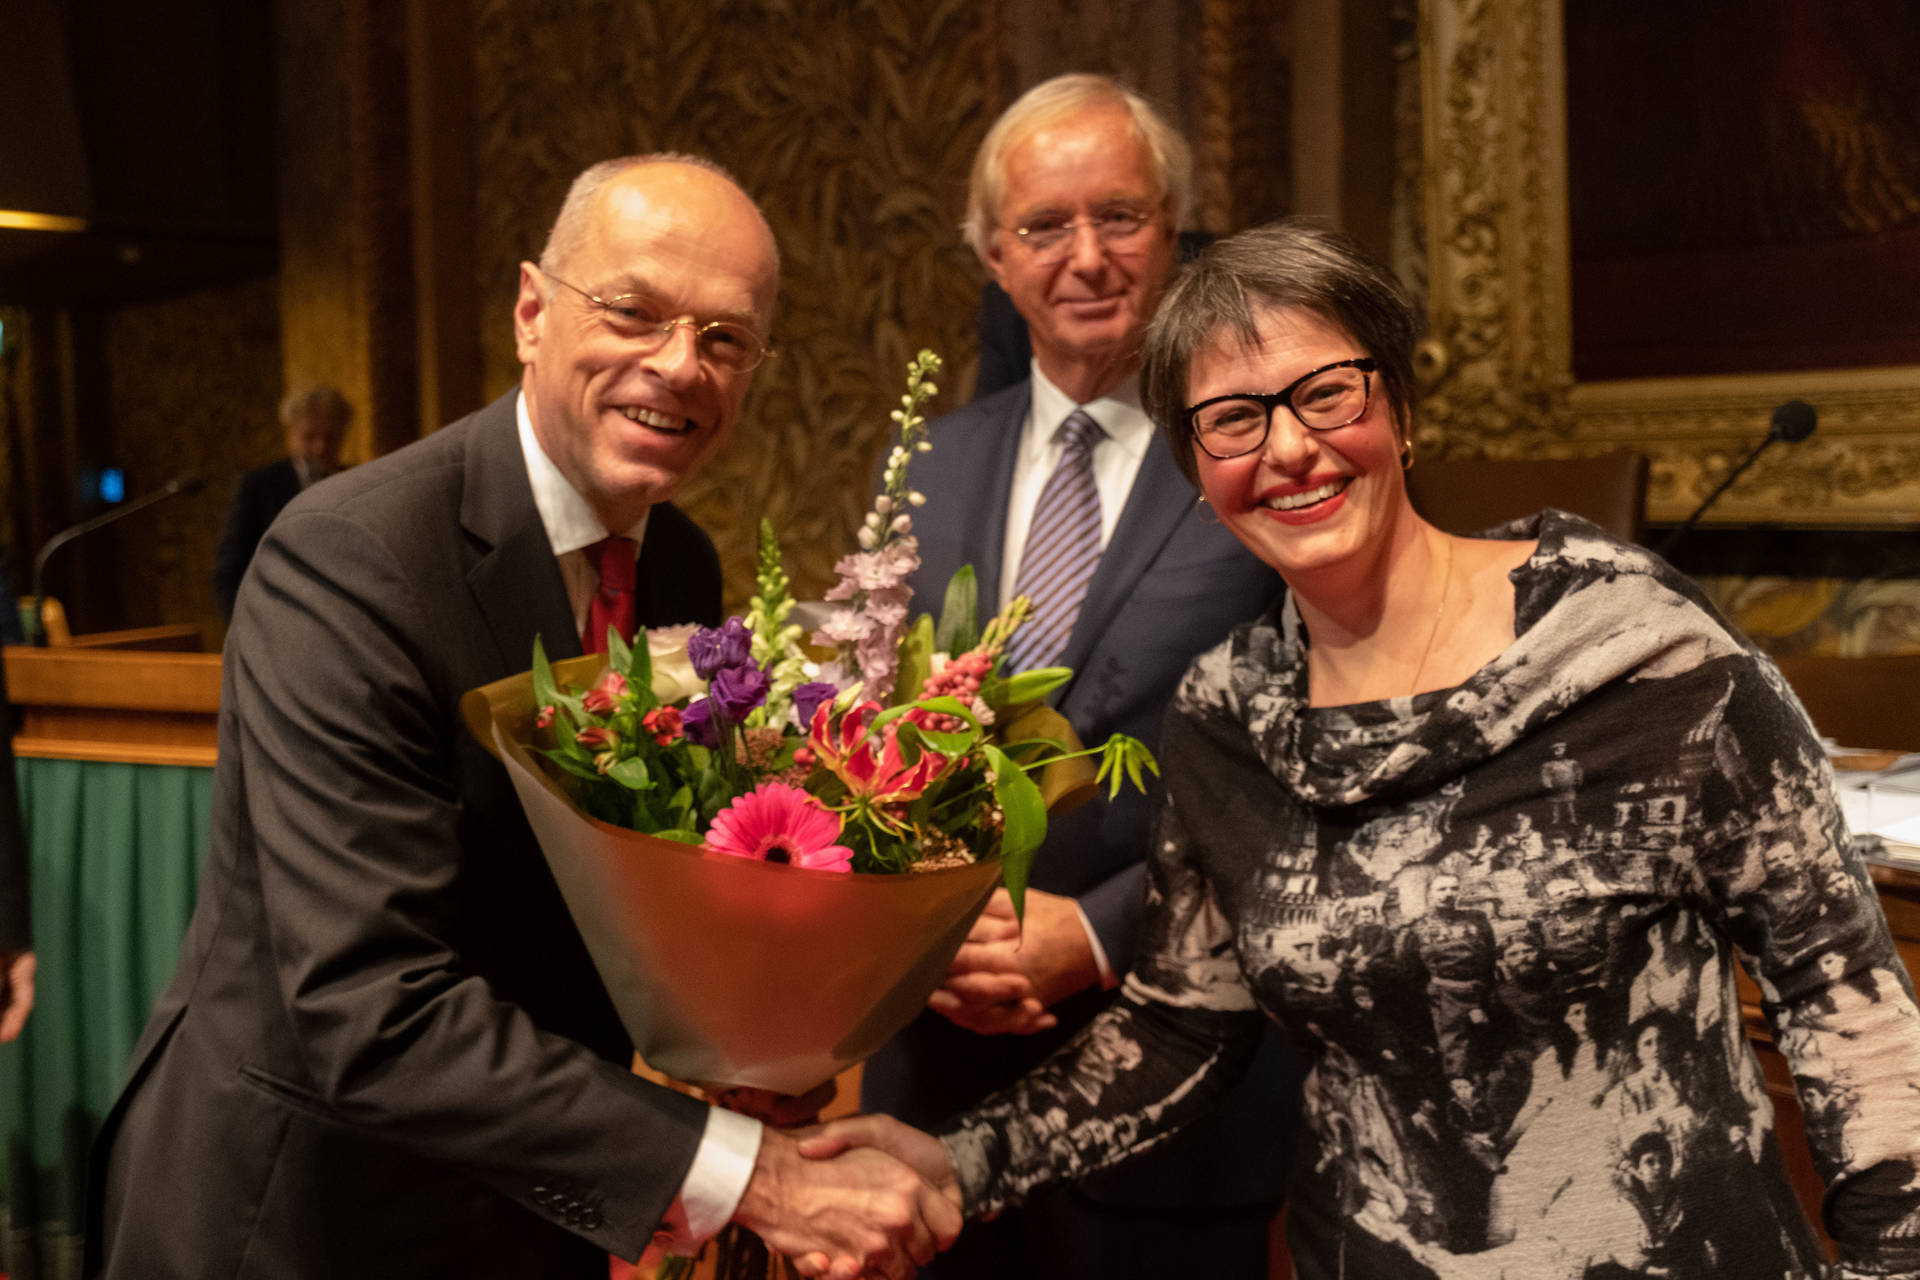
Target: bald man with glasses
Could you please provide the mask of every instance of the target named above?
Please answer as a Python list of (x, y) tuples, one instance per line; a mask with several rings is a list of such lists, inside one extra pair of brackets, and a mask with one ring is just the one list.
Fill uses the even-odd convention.
[(557, 658), (603, 643), (607, 629), (721, 620), (721, 574), (711, 542), (669, 499), (726, 442), (768, 343), (779, 269), (772, 234), (750, 199), (711, 162), (671, 154), (606, 162), (576, 180), (538, 263), (522, 263), (512, 322), (523, 375), (514, 393), (417, 443), (300, 494), (266, 535), (239, 592), (226, 650), (210, 852), (178, 968), (135, 1051), (128, 1084), (95, 1145), (89, 1261), (109, 1278), (607, 1277), (609, 1253), (632, 1260), (659, 1234), (687, 1250), (732, 1219), (821, 1274), (905, 1277), (958, 1229), (958, 1210), (890, 1157), (804, 1161), (787, 1135), (633, 1076), (630, 1045), (501, 768), (464, 729), (457, 707), (464, 692), (527, 668), (536, 635)]

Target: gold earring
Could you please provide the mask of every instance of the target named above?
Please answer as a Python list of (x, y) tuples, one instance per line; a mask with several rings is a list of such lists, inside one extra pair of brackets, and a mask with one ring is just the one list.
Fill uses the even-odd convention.
[(1403, 471), (1410, 471), (1415, 461), (1413, 438), (1409, 436), (1404, 442), (1400, 455), (1400, 461)]
[(1223, 523), (1216, 512), (1211, 509), (1204, 494), (1200, 494), (1196, 499), (1195, 509), (1198, 517), (1203, 524), (1214, 525), (1219, 525)]

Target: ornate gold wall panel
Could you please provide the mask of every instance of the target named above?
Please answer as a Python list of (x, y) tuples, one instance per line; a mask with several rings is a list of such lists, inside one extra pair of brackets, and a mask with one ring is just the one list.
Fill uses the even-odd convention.
[(957, 236), (971, 156), (990, 118), (987, 37), (978, 6), (949, 0), (853, 4), (792, 0), (720, 5), (680, 1), (528, 5), (517, 0), (479, 0), (475, 7), (477, 198), (475, 262), (487, 387), (495, 395), (518, 379), (509, 321), (519, 260), (536, 256), (568, 182), (581, 167), (609, 156), (663, 149), (695, 151), (727, 164), (761, 203), (780, 243), (784, 270), (774, 332), (780, 355), (761, 368), (734, 441), (680, 497), (721, 548), (732, 605), (750, 593), (754, 526), (764, 513), (781, 532), (797, 594), (818, 594), (831, 580), (832, 561), (850, 547), (912, 352), (930, 345), (949, 359), (938, 410), (956, 407), (972, 380), (980, 271)]
[(1560, 0), (1422, 0), (1421, 31), (1431, 338), (1422, 352), (1432, 389), (1423, 405), (1422, 441), (1450, 453), (1504, 455), (1588, 453), (1624, 447), (1647, 453), (1654, 462), (1649, 507), (1654, 520), (1682, 519), (1764, 432), (1772, 406), (1790, 397), (1806, 398), (1821, 410), (1821, 430), (1810, 442), (1774, 450), (1714, 508), (1718, 521), (1775, 520), (1799, 523), (1906, 523), (1920, 517), (1920, 367), (1579, 383), (1572, 376), (1564, 72)]
[[(271, 278), (165, 301), (119, 307), (107, 321), (109, 391), (116, 457), (127, 473), (130, 498), (149, 492), (174, 476), (194, 471), (206, 480), (200, 493), (174, 497), (98, 536), (113, 538), (123, 626), (197, 622), (213, 637), (222, 627), (209, 580), (215, 549), (235, 482), (243, 472), (282, 455), (282, 434), (276, 417), (281, 357), (277, 286)], [(101, 629), (98, 620), (74, 619), (85, 630)]]

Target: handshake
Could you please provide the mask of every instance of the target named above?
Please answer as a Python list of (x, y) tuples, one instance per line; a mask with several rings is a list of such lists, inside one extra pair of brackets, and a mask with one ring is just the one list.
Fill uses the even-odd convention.
[(770, 1107), (742, 1107), (768, 1119), (753, 1170), (732, 1220), (756, 1233), (771, 1249), (790, 1257), (801, 1276), (839, 1280), (876, 1277), (904, 1280), (956, 1239), (962, 1226), (961, 1194), (951, 1159), (940, 1140), (884, 1115), (862, 1115), (810, 1129), (782, 1130), (772, 1125), (809, 1116), (831, 1092), (831, 1084), (804, 1099), (781, 1099)]

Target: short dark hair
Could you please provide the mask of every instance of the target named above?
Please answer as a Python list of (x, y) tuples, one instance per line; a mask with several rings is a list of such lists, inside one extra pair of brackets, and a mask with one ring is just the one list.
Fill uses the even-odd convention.
[(1648, 1155), (1656, 1155), (1663, 1159), (1670, 1168), (1674, 1160), (1671, 1141), (1658, 1129), (1646, 1131), (1634, 1140), (1625, 1153), (1627, 1162), (1631, 1165), (1637, 1165), (1640, 1160)]
[(1411, 431), (1414, 391), (1413, 350), (1419, 324), (1413, 302), (1395, 275), (1349, 237), (1316, 220), (1294, 216), (1215, 241), (1178, 275), (1148, 328), (1141, 376), (1142, 404), (1161, 429), (1183, 472), (1197, 488), (1197, 470), (1184, 417), (1189, 369), (1196, 355), (1223, 334), (1232, 334), (1251, 346), (1260, 340), (1260, 312), (1290, 307), (1310, 311), (1344, 331), (1378, 366), (1377, 376), (1402, 439)]

